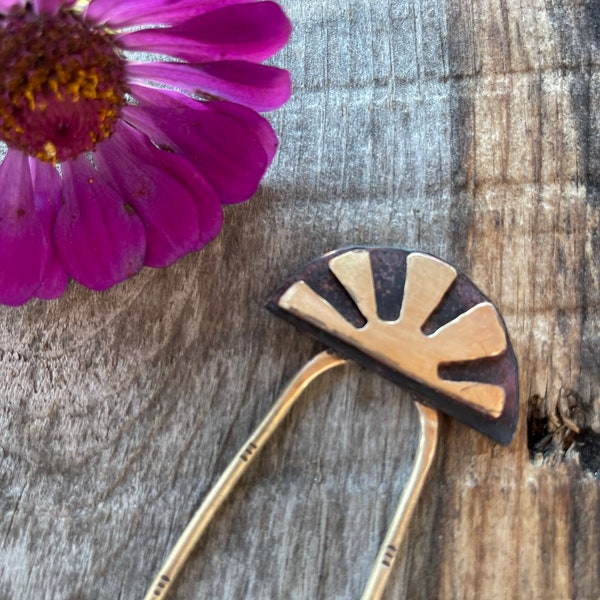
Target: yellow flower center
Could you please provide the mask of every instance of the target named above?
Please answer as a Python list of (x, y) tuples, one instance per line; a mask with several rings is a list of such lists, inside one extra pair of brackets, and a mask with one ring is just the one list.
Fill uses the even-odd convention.
[(0, 22), (0, 137), (7, 145), (42, 160), (54, 163), (74, 158), (110, 136), (120, 115), (126, 91), (124, 61), (110, 34), (101, 28), (87, 23), (78, 13), (64, 9), (53, 15), (37, 15), (27, 6), (14, 11)]

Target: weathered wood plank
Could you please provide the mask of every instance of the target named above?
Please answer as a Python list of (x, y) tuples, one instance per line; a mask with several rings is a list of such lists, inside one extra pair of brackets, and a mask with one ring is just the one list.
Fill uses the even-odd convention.
[[(296, 25), (293, 40), (277, 59), (294, 73), (296, 95), (273, 119), (282, 147), (259, 194), (247, 205), (228, 209), (223, 234), (208, 249), (164, 271), (147, 271), (114, 290), (98, 295), (73, 286), (61, 301), (0, 310), (0, 512), (0, 597), (45, 599), (140, 598), (197, 505), (288, 378), (318, 348), (311, 340), (267, 314), (262, 303), (299, 266), (331, 249), (351, 243), (398, 245), (433, 252), (454, 263), (496, 302), (505, 317), (521, 367), (522, 417), (514, 445), (504, 450), (456, 422), (443, 418), (439, 453), (389, 585), (389, 598), (597, 598), (600, 587), (600, 496), (598, 481), (555, 456), (529, 463), (525, 424), (527, 398), (538, 395), (543, 414), (553, 415), (558, 408), (579, 427), (600, 429), (599, 383), (600, 277), (599, 113), (600, 15), (596, 3), (565, 0), (349, 0), (343, 3), (282, 1)], [(327, 374), (308, 391), (202, 540), (172, 593), (172, 599), (358, 598), (408, 472), (416, 441), (416, 416), (407, 393), (356, 366)]]

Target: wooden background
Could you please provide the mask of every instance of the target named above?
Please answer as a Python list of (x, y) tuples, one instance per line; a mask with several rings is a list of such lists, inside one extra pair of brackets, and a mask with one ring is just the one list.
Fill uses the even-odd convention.
[[(258, 195), (247, 205), (228, 208), (224, 232), (208, 249), (164, 271), (149, 271), (102, 295), (72, 285), (63, 300), (0, 310), (0, 599), (7, 600), (139, 599), (198, 504), (289, 377), (319, 346), (263, 310), (264, 301), (297, 267), (331, 249), (351, 243), (388, 244), (429, 251), (457, 264), (495, 301), (505, 317), (520, 363), (523, 406), (517, 436), (505, 449), (443, 417), (440, 449), (389, 585), (387, 599), (595, 599), (600, 597), (600, 445), (592, 430), (599, 431), (600, 299), (600, 5), (594, 0), (282, 0), (296, 27), (292, 41), (275, 62), (292, 70), (296, 86), (292, 101), (272, 117), (282, 147)], [(358, 599), (410, 466), (417, 438), (415, 409), (408, 394), (354, 365), (326, 375), (310, 389), (207, 532), (170, 595), (174, 599)], [(527, 445), (527, 399), (532, 404), (533, 463)]]

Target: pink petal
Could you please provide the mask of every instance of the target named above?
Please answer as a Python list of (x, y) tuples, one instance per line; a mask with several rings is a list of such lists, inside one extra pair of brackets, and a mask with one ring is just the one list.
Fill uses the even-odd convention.
[(59, 210), (54, 231), (54, 239), (61, 262), (71, 276), (85, 286), (95, 290), (104, 290), (129, 277), (141, 269), (145, 253), (145, 228), (133, 209), (102, 177), (100, 173), (94, 170), (84, 154), (76, 159), (62, 164), (64, 188), (64, 203)]
[(76, 0), (33, 0), (32, 4), (36, 13), (41, 14), (55, 14), (59, 8), (63, 7), (67, 8), (75, 4)]
[[(268, 165), (272, 161), (278, 147), (278, 139), (269, 121), (251, 109), (241, 105), (224, 101), (211, 101), (201, 103), (204, 107), (229, 116), (235, 120), (239, 126), (255, 137), (267, 155)], [(198, 109), (199, 101), (178, 92), (133, 84), (130, 88), (132, 94), (140, 103), (150, 106), (180, 108), (185, 106), (194, 110)]]
[(261, 145), (267, 156), (267, 167), (272, 162), (279, 144), (277, 137), (270, 123), (264, 118), (252, 110), (242, 105), (223, 101), (213, 101), (208, 104), (214, 110), (232, 118), (249, 132), (255, 136)]
[(224, 6), (241, 3), (248, 0), (112, 0), (92, 0), (85, 12), (86, 18), (97, 23), (106, 23), (113, 27), (118, 27), (145, 24), (160, 24), (171, 25)]
[(8, 13), (12, 7), (19, 6), (23, 6), (24, 4), (24, 0), (0, 0), (0, 12), (4, 13)]
[(204, 245), (219, 232), (222, 222), (222, 209), (216, 194), (194, 168), (184, 158), (156, 148), (145, 135), (126, 125), (120, 124), (109, 142), (96, 146), (95, 157), (100, 169), (134, 208), (146, 227), (146, 249), (145, 264), (154, 267), (164, 267), (190, 252)]
[(68, 282), (68, 276), (58, 258), (52, 240), (53, 230), (56, 217), (62, 198), (62, 181), (54, 166), (49, 163), (43, 162), (33, 158), (29, 158), (29, 164), (33, 185), (35, 206), (49, 241), (48, 261), (41, 285), (36, 291), (36, 296), (47, 300), (57, 298), (64, 293)]
[(254, 194), (269, 163), (269, 157), (256, 137), (243, 125), (224, 111), (220, 112), (212, 107), (213, 102), (205, 103), (196, 102), (197, 107), (193, 108), (186, 106), (172, 107), (167, 110), (160, 106), (145, 105), (127, 107), (124, 111), (125, 118), (135, 126), (146, 133), (155, 143), (182, 155), (200, 170), (218, 194), (222, 203), (231, 203), (244, 201)]
[(192, 64), (163, 62), (129, 63), (126, 68), (129, 78), (136, 82), (152, 81), (173, 86), (196, 94), (213, 96), (238, 103), (260, 111), (268, 111), (278, 108), (289, 99), (291, 92), (291, 80), (288, 72), (275, 67), (240, 61), (221, 61), (217, 62)]
[(270, 57), (282, 48), (288, 42), (291, 32), (291, 24), (283, 11), (276, 3), (269, 1), (260, 1), (230, 6), (211, 11), (169, 28), (144, 29), (122, 34), (119, 39), (119, 44), (126, 49), (166, 54), (194, 62), (203, 62), (213, 60), (231, 60), (240, 59), (255, 62), (260, 62)]
[(34, 194), (27, 157), (21, 152), (9, 149), (3, 163), (0, 166), (0, 190), (2, 190), (2, 200), (0, 204), (0, 303), (11, 305), (20, 305), (30, 299), (40, 285), (45, 271), (48, 258), (48, 242), (43, 225), (36, 210), (34, 202)]

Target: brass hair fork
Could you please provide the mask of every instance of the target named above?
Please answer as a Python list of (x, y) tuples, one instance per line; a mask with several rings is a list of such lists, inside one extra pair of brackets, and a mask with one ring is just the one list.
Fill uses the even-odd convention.
[(195, 545), (221, 505), (305, 388), (320, 374), (353, 360), (415, 393), (420, 425), (420, 436), (413, 468), (366, 585), (361, 600), (377, 600), (381, 598), (409, 521), (434, 457), (438, 432), (437, 410), (443, 411), (505, 446), (512, 440), (518, 418), (518, 383), (516, 359), (501, 316), (493, 304), (462, 274), (449, 264), (429, 254), (384, 247), (353, 247), (334, 251), (307, 265), (272, 298), (268, 305), (272, 312), (321, 340), (328, 348), (309, 361), (288, 384), (264, 419), (245, 443), (202, 503), (171, 552), (144, 599), (163, 599)]

